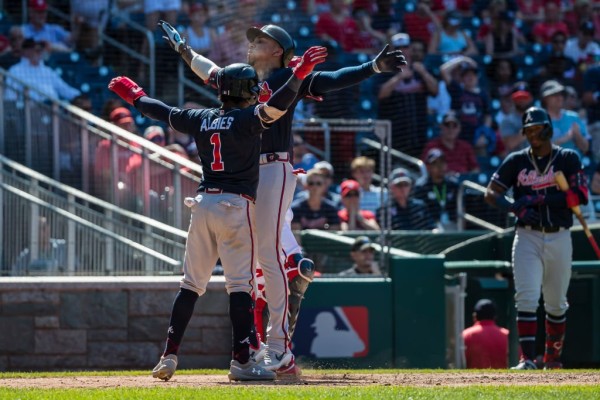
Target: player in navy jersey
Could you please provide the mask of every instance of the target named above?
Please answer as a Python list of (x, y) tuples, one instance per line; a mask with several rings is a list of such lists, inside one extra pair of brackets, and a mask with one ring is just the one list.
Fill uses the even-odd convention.
[[(551, 141), (553, 129), (551, 120), (546, 111), (532, 106), (522, 115), (523, 131), (530, 145), (525, 149), (511, 153), (503, 162), (491, 179), (484, 198), (489, 204), (514, 213), (517, 218), (515, 238), (513, 244), (513, 269), (516, 293), (517, 323), (522, 359), (513, 369), (536, 369), (535, 340), (537, 329), (536, 313), (541, 292), (544, 298), (546, 338), (544, 360), (544, 369), (553, 369), (562, 367), (560, 360), (565, 333), (568, 304), (566, 296), (571, 276), (572, 244), (569, 228), (573, 225), (571, 207), (588, 202), (588, 192), (579, 157), (575, 151), (553, 145)], [(563, 193), (557, 185), (554, 175), (561, 170), (569, 182), (569, 190)], [(513, 189), (514, 203), (510, 202), (504, 195), (509, 188)]]
[[(296, 372), (293, 355), (290, 350), (289, 324), (297, 319), (301, 299), (314, 273), (314, 263), (302, 257), (300, 246), (294, 238), (287, 217), (296, 185), (296, 178), (290, 161), (293, 144), (292, 128), (293, 113), (289, 112), (273, 124), (271, 129), (263, 134), (261, 144), (261, 161), (258, 191), (257, 218), (261, 223), (257, 226), (258, 240), (258, 261), (264, 277), (270, 319), (267, 335), (268, 348), (262, 366), (284, 373)], [(290, 35), (279, 26), (265, 25), (261, 29), (254, 27), (247, 30), (248, 46), (248, 63), (257, 70), (261, 88), (259, 102), (264, 102), (289, 79), (292, 69), (288, 67), (294, 53), (294, 42)], [(315, 97), (356, 84), (380, 72), (397, 72), (406, 62), (401, 50), (389, 51), (389, 44), (375, 59), (358, 66), (344, 68), (334, 72), (317, 72), (309, 75), (302, 84), (290, 111), (294, 109), (299, 100), (306, 97)], [(205, 83), (218, 87), (217, 73), (221, 68), (210, 60), (194, 52), (181, 38), (178, 32), (168, 23), (161, 20), (160, 24), (170, 45)]]
[(218, 73), (220, 99), (223, 107), (206, 109), (181, 109), (169, 106), (146, 95), (141, 87), (127, 77), (117, 77), (110, 82), (109, 88), (148, 117), (168, 123), (172, 128), (194, 136), (203, 168), (203, 176), (196, 198), (186, 198), (186, 203), (192, 210), (185, 255), (184, 274), (173, 306), (165, 350), (153, 372), (155, 378), (169, 380), (175, 372), (179, 347), (198, 297), (204, 294), (214, 266), (219, 258), (222, 262), (230, 304), (230, 316), (233, 327), (233, 359), (230, 365), (229, 378), (235, 380), (254, 380), (275, 379), (276, 373), (263, 368), (250, 356), (249, 341), (254, 326), (252, 308), (253, 272), (256, 262), (255, 203), (258, 181), (261, 145), (260, 136), (272, 123), (282, 116), (293, 102), (304, 78), (326, 57), (326, 48), (313, 46), (303, 56), (286, 83), (264, 104), (255, 105), (259, 96), (258, 77), (254, 68), (247, 64), (233, 64), (222, 69)]

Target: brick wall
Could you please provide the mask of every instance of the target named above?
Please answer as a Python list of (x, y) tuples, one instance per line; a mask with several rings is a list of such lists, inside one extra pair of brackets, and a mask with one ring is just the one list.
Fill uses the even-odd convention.
[[(157, 362), (164, 346), (171, 307), (179, 286), (179, 276), (166, 277), (37, 277), (15, 278), (0, 277), (0, 371), (98, 369), (152, 369)], [(179, 368), (227, 368), (230, 359), (231, 329), (228, 313), (228, 299), (222, 277), (213, 277), (206, 293), (196, 302), (195, 313), (187, 329), (179, 356)]]

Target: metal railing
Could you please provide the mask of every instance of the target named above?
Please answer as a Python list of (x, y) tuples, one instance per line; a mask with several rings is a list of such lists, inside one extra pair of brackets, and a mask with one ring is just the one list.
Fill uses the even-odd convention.
[[(190, 79), (187, 78), (185, 72), (186, 70), (191, 71), (185, 63), (181, 60), (179, 60), (178, 65), (178, 74), (177, 91), (178, 105), (180, 106), (184, 104), (185, 100), (185, 89), (189, 88), (199, 93), (204, 96), (215, 104), (221, 104), (217, 97), (214, 93)], [(199, 81), (200, 79), (198, 76), (197, 78)]]
[[(195, 194), (202, 172), (201, 166), (138, 136), (122, 129), (68, 103), (53, 99), (22, 81), (8, 76), (7, 72), (0, 69), (0, 118), (0, 153), (58, 181), (71, 185), (122, 208), (145, 215), (178, 228), (187, 227), (191, 211), (182, 205), (184, 197)], [(16, 101), (4, 100), (6, 90), (16, 90)], [(15, 87), (11, 82), (23, 87)]]
[(485, 187), (470, 181), (462, 181), (459, 186), (457, 197), (457, 227), (459, 231), (463, 231), (465, 228), (465, 222), (469, 222), (498, 233), (504, 232), (504, 228), (500, 227), (482, 219), (465, 211), (465, 195), (467, 188), (483, 195), (486, 191)]

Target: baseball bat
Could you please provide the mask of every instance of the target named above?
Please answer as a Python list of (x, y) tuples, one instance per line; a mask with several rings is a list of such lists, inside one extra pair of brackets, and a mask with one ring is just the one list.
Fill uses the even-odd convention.
[[(587, 224), (583, 216), (579, 205), (575, 205), (577, 206), (571, 207), (571, 209), (581, 224), (586, 235), (591, 245), (595, 252), (598, 259), (600, 259), (600, 249)], [(557, 171), (554, 175), (555, 180), (561, 191), (566, 191), (570, 188), (562, 171)]]

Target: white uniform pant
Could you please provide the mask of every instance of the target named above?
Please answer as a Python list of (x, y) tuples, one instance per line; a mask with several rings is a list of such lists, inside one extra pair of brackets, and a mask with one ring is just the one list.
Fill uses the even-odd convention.
[(572, 242), (569, 230), (564, 230), (554, 233), (545, 233), (520, 227), (518, 227), (515, 234), (512, 251), (513, 269), (516, 294), (515, 299), (517, 311), (536, 313), (541, 292), (544, 297), (544, 305), (546, 313), (556, 316), (564, 314), (568, 308), (568, 304), (566, 296), (571, 276), (572, 252)]
[(200, 295), (204, 294), (216, 262), (220, 257), (223, 268), (227, 293), (238, 292), (252, 293), (254, 270), (256, 263), (255, 204), (239, 195), (229, 193), (215, 194), (203, 194), (195, 197), (191, 207), (191, 217), (187, 240), (183, 270), (184, 275), (181, 282), (180, 287), (196, 292)]
[(281, 247), (281, 237), (285, 222), (286, 213), (292, 203), (296, 180), (292, 167), (288, 162), (277, 161), (260, 165), (260, 174), (256, 205), (256, 229), (258, 241), (258, 260), (263, 272), (265, 283), (265, 289), (270, 317), (267, 332), (267, 343), (270, 349), (280, 353), (288, 349), (288, 283), (284, 265), (285, 261)]

